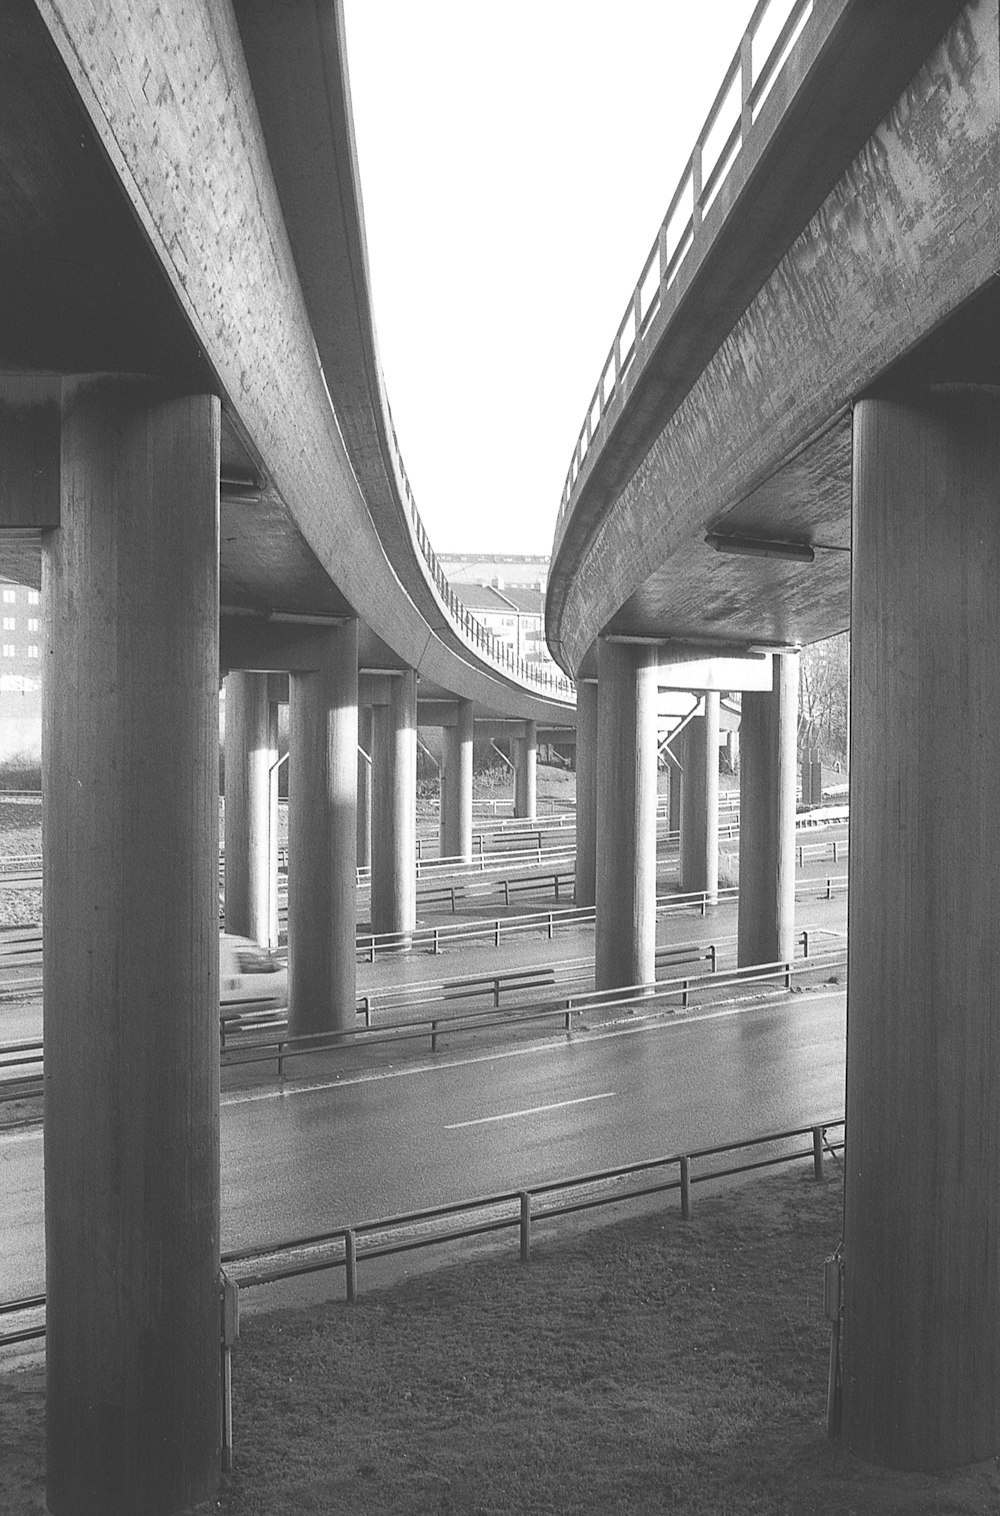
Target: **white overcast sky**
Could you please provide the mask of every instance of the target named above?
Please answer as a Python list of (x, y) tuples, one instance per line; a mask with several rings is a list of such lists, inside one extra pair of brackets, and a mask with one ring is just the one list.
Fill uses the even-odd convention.
[(345, 0), (348, 54), (377, 334), (393, 416), (420, 513), (438, 551), (548, 553), (569, 457), (608, 349), (691, 148), (754, 7), (749, 0)]

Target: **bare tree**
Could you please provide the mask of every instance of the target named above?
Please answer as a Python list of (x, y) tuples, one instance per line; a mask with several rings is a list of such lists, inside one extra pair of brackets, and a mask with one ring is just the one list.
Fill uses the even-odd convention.
[(849, 632), (844, 633), (803, 648), (800, 658), (799, 720), (800, 743), (804, 746), (818, 747), (828, 761), (846, 761), (848, 752), (849, 681), (850, 653)]

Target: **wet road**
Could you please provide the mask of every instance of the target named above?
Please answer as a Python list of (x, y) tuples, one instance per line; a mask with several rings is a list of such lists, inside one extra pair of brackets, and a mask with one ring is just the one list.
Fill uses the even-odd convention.
[[(839, 1116), (843, 1105), (845, 1015), (843, 990), (780, 994), (749, 1009), (715, 1011), (501, 1049), (462, 1052), (295, 1087), (235, 1091), (222, 1098), (223, 1247), (239, 1247), (397, 1212)], [(43, 1289), (42, 1146), (40, 1129), (0, 1133), (0, 1186), (5, 1222), (0, 1231), (0, 1300)]]

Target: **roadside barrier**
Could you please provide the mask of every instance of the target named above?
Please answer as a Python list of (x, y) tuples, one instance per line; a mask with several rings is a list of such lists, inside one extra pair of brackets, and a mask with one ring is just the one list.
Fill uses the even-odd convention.
[[(825, 1157), (841, 1154), (845, 1141), (831, 1141), (828, 1134), (844, 1130), (844, 1118), (839, 1118), (573, 1176), (444, 1205), (339, 1227), (308, 1236), (282, 1239), (222, 1254), (223, 1271), (230, 1292), (267, 1285), (311, 1273), (344, 1268), (348, 1302), (357, 1301), (359, 1264), (365, 1261), (496, 1232), (517, 1230), (520, 1262), (529, 1263), (535, 1225), (611, 1204), (623, 1204), (656, 1194), (678, 1191), (680, 1220), (691, 1220), (693, 1186), (808, 1159), (816, 1182), (824, 1177)], [(0, 1347), (44, 1338), (44, 1294), (0, 1303)], [(715, 1161), (737, 1153), (746, 1155), (745, 1160), (718, 1166)], [(782, 1152), (763, 1155), (763, 1150), (782, 1146)]]

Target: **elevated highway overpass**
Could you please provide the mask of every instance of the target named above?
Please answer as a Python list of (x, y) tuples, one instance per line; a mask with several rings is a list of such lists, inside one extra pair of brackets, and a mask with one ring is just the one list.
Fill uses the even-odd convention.
[(47, 1107), (49, 1503), (53, 1512), (176, 1511), (214, 1495), (219, 1477), (217, 934), (219, 675), (227, 676), (228, 838), (231, 926), (253, 927), (264, 914), (277, 851), (269, 847), (276, 702), (290, 703), (290, 1016), (302, 1033), (338, 1025), (353, 1007), (359, 723), (374, 792), (373, 913), (381, 927), (406, 931), (414, 914), (413, 822), (416, 723), (423, 718), (448, 728), (446, 805), (453, 837), (470, 835), (471, 741), (476, 717), (519, 736), (523, 809), (529, 809), (536, 734), (575, 723), (573, 685), (520, 664), (452, 596), (419, 519), (394, 439), (374, 337), (339, 8), (326, 2), (11, 0), (0, 14), (0, 510), (5, 573), (43, 589)]
[(895, 4), (892, 0), (819, 0), (791, 6), (770, 65), (758, 46), (759, 6), (629, 301), (574, 450), (555, 536), (545, 619), (551, 650), (581, 687), (579, 739), (594, 752), (598, 981), (635, 971), (647, 951), (653, 684), (669, 669), (719, 657), (774, 659), (772, 687), (743, 695), (740, 935), (778, 942), (788, 930), (798, 647), (852, 628), (850, 921), (842, 1389), (844, 1433), (854, 1452), (901, 1467), (937, 1468), (995, 1456), (1000, 1445), (1000, 1253), (997, 1246), (1000, 949), (992, 913), (1000, 848), (994, 757), (1000, 725), (1000, 19), (996, 2)]

